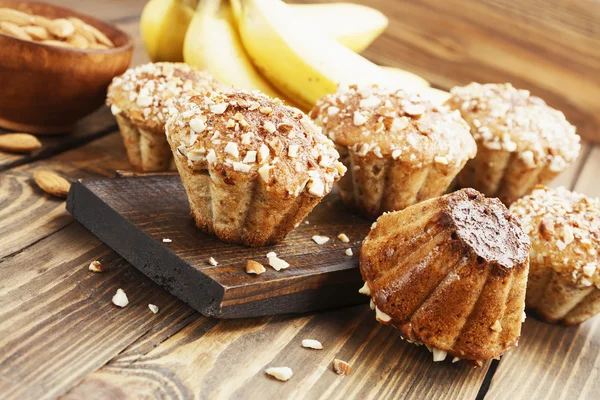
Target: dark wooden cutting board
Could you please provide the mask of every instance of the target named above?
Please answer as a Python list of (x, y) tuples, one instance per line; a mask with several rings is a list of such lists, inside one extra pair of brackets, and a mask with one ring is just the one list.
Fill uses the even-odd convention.
[[(204, 315), (225, 318), (235, 318), (310, 311), (320, 309), (352, 305), (364, 302), (367, 298), (357, 293), (362, 284), (358, 264), (360, 245), (372, 222), (348, 212), (335, 192), (326, 197), (293, 232), (281, 244), (259, 248), (250, 248), (221, 242), (216, 237), (205, 234), (196, 228), (190, 215), (186, 194), (177, 174), (79, 181), (73, 184), (67, 202), (67, 209), (79, 222), (143, 273)], [(274, 250), (279, 257), (291, 264), (289, 268), (278, 272), (269, 266), (266, 254)], [(246, 274), (245, 267), (248, 259), (262, 263), (268, 271), (258, 276)], [(329, 242), (319, 246), (312, 239), (313, 235), (329, 236)], [(343, 243), (336, 237), (343, 232), (350, 238), (350, 243)], [(208, 263), (209, 257), (214, 257), (219, 265), (213, 266)], [(354, 255), (349, 257), (344, 251), (351, 247)], [(162, 239), (172, 239), (166, 244)]]

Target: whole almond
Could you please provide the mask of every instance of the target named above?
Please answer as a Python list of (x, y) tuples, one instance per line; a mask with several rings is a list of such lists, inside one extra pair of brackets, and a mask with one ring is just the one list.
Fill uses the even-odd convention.
[(87, 24), (84, 25), (85, 29), (89, 30), (94, 36), (95, 37), (97, 42), (104, 45), (109, 47), (110, 48), (115, 47), (112, 41), (102, 32), (96, 28), (91, 25)]
[(40, 43), (44, 44), (49, 45), (60, 47), (68, 47), (68, 48), (72, 47), (69, 43), (57, 40), (42, 40)]
[(43, 27), (39, 26), (35, 26), (31, 25), (32, 26), (24, 26), (22, 29), (29, 35), (34, 39), (39, 40), (47, 40), (51, 38), (51, 37), (47, 29)]
[(19, 26), (30, 25), (32, 20), (31, 15), (14, 9), (8, 8), (0, 8), (0, 21), (4, 21), (12, 23)]
[(67, 39), (67, 43), (76, 48), (85, 49), (89, 47), (89, 43), (87, 39), (81, 34), (79, 32), (75, 32), (74, 34)]
[(72, 22), (66, 19), (60, 18), (52, 21), (52, 25), (48, 28), (51, 33), (57, 37), (65, 39), (71, 36), (75, 32), (75, 28)]
[(0, 24), (0, 31), (5, 34), (12, 36), (19, 39), (32, 41), (32, 37), (23, 30), (23, 28), (11, 22), (3, 21)]
[(78, 18), (74, 17), (69, 17), (68, 20), (71, 21), (75, 28), (76, 32), (84, 36), (89, 43), (96, 43), (96, 39), (94, 34), (92, 33), (90, 29), (87, 28), (88, 24), (85, 23), (85, 22)]
[(56, 173), (52, 171), (46, 170), (39, 170), (34, 172), (33, 176), (36, 183), (44, 192), (53, 196), (60, 198), (66, 198), (70, 188), (70, 183), (64, 178)]
[(17, 153), (28, 153), (40, 148), (42, 146), (40, 141), (34, 136), (29, 134), (23, 133), (12, 133), (8, 134), (0, 135), (0, 150)]

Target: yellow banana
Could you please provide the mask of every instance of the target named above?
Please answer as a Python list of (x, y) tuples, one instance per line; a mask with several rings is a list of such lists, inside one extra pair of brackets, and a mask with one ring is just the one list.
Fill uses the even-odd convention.
[(316, 26), (323, 32), (357, 53), (362, 51), (370, 45), (384, 30), (388, 24), (388, 20), (386, 16), (378, 10), (362, 5), (347, 3), (326, 3), (322, 4), (306, 4), (290, 5), (293, 9), (294, 15), (304, 19), (309, 23), (311, 27)]
[[(291, 5), (296, 15), (306, 20), (310, 27), (319, 27), (324, 32), (349, 48), (357, 52), (364, 50), (387, 26), (388, 20), (382, 13), (369, 7), (348, 3), (331, 3), (327, 4), (305, 4)], [(185, 35), (194, 13), (198, 0), (150, 0), (144, 8), (140, 22), (143, 40), (149, 56), (152, 61), (183, 61), (183, 47)]]
[(183, 61), (182, 51), (186, 30), (194, 14), (193, 4), (189, 4), (191, 0), (186, 2), (185, 0), (150, 0), (144, 8), (140, 19), (141, 35), (149, 57), (153, 62), (162, 61)]
[(375, 83), (385, 86), (392, 86), (418, 88), (423, 86), (423, 79), (409, 76), (391, 81), (390, 76), (383, 69), (345, 47), (338, 42), (317, 30), (312, 30), (304, 23), (295, 18), (293, 10), (280, 0), (232, 0), (238, 21), (238, 26), (243, 43), (250, 57), (257, 68), (277, 89), (306, 108), (310, 108), (322, 96), (336, 91), (338, 85)]
[(282, 97), (278, 92), (260, 75), (248, 57), (242, 44), (234, 24), (233, 17), (228, 2), (219, 0), (201, 0), (186, 35), (183, 52), (185, 62), (208, 72), (223, 83), (247, 90), (257, 89), (266, 94), (273, 97)]

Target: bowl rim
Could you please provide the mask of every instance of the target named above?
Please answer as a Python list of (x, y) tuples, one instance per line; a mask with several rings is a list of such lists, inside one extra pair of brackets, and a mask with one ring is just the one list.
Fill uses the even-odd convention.
[[(89, 54), (112, 54), (130, 50), (134, 47), (133, 37), (111, 22), (101, 20), (84, 13), (68, 8), (49, 3), (37, 1), (23, 1), (9, 0), (6, 2), (16, 3), (38, 4), (72, 14), (76, 18), (83, 16), (93, 21), (98, 25), (106, 25), (125, 38), (125, 44), (107, 49), (83, 49), (72, 47), (64, 47), (42, 43), (35, 41), (22, 39), (0, 32), (0, 39), (16, 41), (28, 45), (72, 53)], [(0, 7), (12, 8), (2, 4), (6, 1), (0, 1)], [(103, 29), (93, 26), (101, 31), (106, 34)]]

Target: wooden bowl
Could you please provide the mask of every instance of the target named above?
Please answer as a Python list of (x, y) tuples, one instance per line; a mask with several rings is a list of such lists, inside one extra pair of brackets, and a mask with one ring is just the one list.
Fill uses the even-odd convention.
[(64, 133), (69, 131), (76, 121), (89, 114), (103, 104), (106, 96), (106, 90), (113, 77), (124, 72), (130, 64), (133, 48), (133, 41), (128, 34), (111, 25), (71, 10), (49, 4), (37, 2), (8, 0), (0, 0), (0, 6), (14, 9), (51, 18), (77, 17), (100, 30), (114, 42), (115, 48), (104, 50), (86, 50), (54, 46), (18, 39), (0, 33), (0, 87), (2, 91), (0, 98), (0, 126), (8, 129), (33, 133)]

